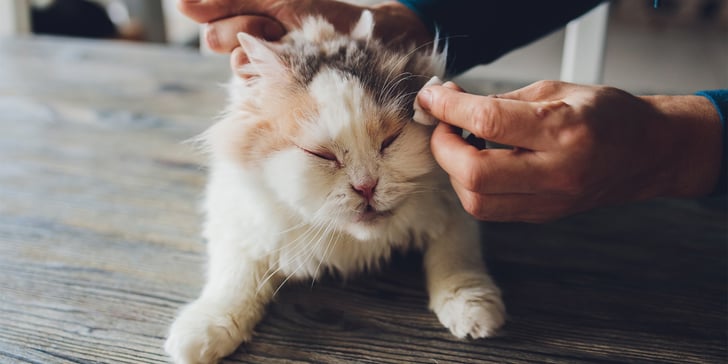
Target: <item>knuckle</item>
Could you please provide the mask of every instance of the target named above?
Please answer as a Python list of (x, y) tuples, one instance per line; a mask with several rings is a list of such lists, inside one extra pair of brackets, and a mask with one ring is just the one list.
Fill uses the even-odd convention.
[(182, 13), (186, 15), (188, 15), (191, 8), (190, 3), (190, 2), (182, 0), (177, 0), (176, 2), (176, 6), (178, 10)]
[(470, 158), (466, 163), (466, 167), (464, 170), (461, 182), (466, 189), (473, 192), (477, 192), (481, 187), (484, 179), (482, 170), (479, 162), (475, 158)]
[(209, 7), (209, 4), (200, 4), (199, 2), (183, 0), (176, 0), (176, 7), (178, 11), (198, 23), (205, 23), (210, 20), (207, 15), (205, 10)]
[(563, 116), (566, 115), (570, 112), (571, 106), (563, 100), (557, 100), (538, 105), (535, 110), (534, 117), (537, 120), (544, 121), (549, 119), (553, 115), (559, 115), (558, 118), (563, 120)]
[(561, 84), (559, 81), (547, 80), (543, 80), (535, 82), (531, 85), (532, 91), (536, 96), (541, 97), (555, 93), (559, 88)]
[(559, 144), (568, 148), (579, 148), (575, 150), (583, 152), (590, 149), (590, 146), (594, 145), (596, 138), (595, 132), (587, 123), (579, 123), (565, 127), (559, 134)]
[(457, 113), (458, 105), (455, 98), (447, 96), (447, 93), (443, 93), (440, 88), (432, 88), (432, 112), (434, 116), (438, 117), (442, 117), (443, 120), (447, 122), (452, 121)]
[(618, 98), (627, 96), (631, 96), (627, 91), (622, 90), (615, 87), (607, 86), (593, 86), (592, 88), (595, 99), (612, 98)]
[(495, 104), (488, 105), (482, 104), (478, 104), (472, 108), (470, 119), (472, 120), (473, 130), (470, 130), (480, 138), (499, 140), (503, 135), (503, 129), (500, 122), (499, 122), (503, 115), (501, 109)]
[(579, 196), (583, 195), (586, 190), (586, 178), (577, 173), (564, 173), (552, 179), (551, 188), (553, 191), (570, 196)]
[(485, 215), (481, 196), (477, 194), (473, 193), (467, 193), (461, 200), (463, 207), (467, 213), (479, 219), (483, 219), (486, 217)]

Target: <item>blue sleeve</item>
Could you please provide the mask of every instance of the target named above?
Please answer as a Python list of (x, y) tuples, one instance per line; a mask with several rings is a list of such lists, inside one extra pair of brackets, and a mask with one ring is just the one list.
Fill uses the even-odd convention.
[(505, 1), (479, 0), (398, 0), (403, 4), (415, 12), (434, 35), (437, 30), (448, 43), (448, 74), (453, 75), (463, 72), (476, 65), (488, 63), (514, 49), (529, 43), (563, 26), (569, 21), (583, 14), (603, 0), (563, 0), (555, 1), (533, 0)]
[(713, 195), (726, 194), (728, 187), (727, 175), (728, 169), (726, 158), (728, 158), (728, 150), (726, 144), (728, 137), (728, 131), (726, 127), (726, 120), (728, 117), (728, 89), (700, 91), (695, 94), (708, 98), (714, 105), (718, 113), (722, 127), (722, 155), (721, 170), (717, 185), (714, 191)]

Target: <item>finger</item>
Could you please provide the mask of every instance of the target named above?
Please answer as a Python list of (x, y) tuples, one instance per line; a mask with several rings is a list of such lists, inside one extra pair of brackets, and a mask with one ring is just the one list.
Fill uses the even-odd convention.
[(537, 152), (527, 151), (516, 151), (504, 149), (493, 149), (481, 150), (471, 145), (458, 134), (456, 129), (444, 123), (439, 123), (433, 134), (431, 140), (431, 147), (434, 158), (450, 177), (465, 189), (480, 193), (528, 193), (542, 190), (547, 187), (548, 179), (542, 177), (542, 159)]
[[(458, 92), (442, 86), (432, 86), (426, 88), (418, 94), (417, 98), (421, 106), (437, 119), (467, 130), (481, 138), (503, 144), (535, 150), (542, 149), (550, 144), (549, 138), (553, 131), (549, 129), (558, 125), (563, 115), (554, 117), (554, 113), (562, 113), (567, 111), (568, 105), (561, 101), (534, 103), (475, 95), (462, 92)], [(553, 122), (549, 125), (544, 123), (547, 118), (551, 118)]]
[(574, 84), (558, 81), (545, 80), (536, 82), (519, 89), (498, 95), (497, 97), (506, 99), (526, 101), (536, 102), (549, 101), (553, 101), (563, 99), (570, 91), (574, 89)]
[[(487, 143), (485, 139), (479, 138), (475, 135), (469, 132), (463, 133), (462, 129), (460, 129), (460, 133), (465, 139), (468, 144), (472, 145), (480, 150), (487, 148)], [(456, 91), (465, 92), (462, 88), (453, 82), (449, 81), (443, 84), (443, 86)]]
[(467, 159), (473, 159), (478, 158), (478, 149), (465, 141), (461, 136), (461, 131), (454, 127), (446, 123), (441, 122), (435, 127), (430, 142), (431, 150), (436, 161), (449, 175), (462, 175), (461, 170), (465, 168), (463, 161)]
[(258, 1), (252, 1), (218, 0), (178, 0), (177, 5), (178, 9), (184, 14), (190, 18), (200, 23), (206, 23), (225, 18), (237, 15), (250, 14), (264, 14), (263, 10)]
[(497, 222), (518, 222), (541, 223), (552, 221), (575, 213), (582, 210), (574, 200), (560, 195), (540, 194), (481, 194), (475, 193), (458, 184), (457, 180), (452, 182), (453, 188), (466, 211), (479, 220)]
[(240, 32), (244, 32), (263, 39), (270, 40), (278, 40), (287, 32), (280, 23), (270, 18), (262, 16), (236, 16), (215, 21), (207, 25), (205, 29), (205, 40), (209, 48), (216, 52), (230, 52), (240, 45), (236, 35)]

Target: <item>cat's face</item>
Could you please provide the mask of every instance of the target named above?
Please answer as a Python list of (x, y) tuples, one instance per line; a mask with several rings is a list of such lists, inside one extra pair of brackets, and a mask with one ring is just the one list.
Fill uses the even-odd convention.
[[(309, 37), (318, 37), (312, 45), (306, 34), (294, 34), (289, 45), (277, 48), (243, 36), (241, 42), (252, 62), (238, 70), (243, 76), (232, 86), (233, 100), (229, 114), (210, 142), (243, 168), (260, 168), (262, 182), (301, 219), (326, 231), (343, 231), (363, 240), (385, 235), (388, 227), (401, 219), (400, 208), (410, 199), (432, 190), (430, 174), (436, 167), (429, 149), (430, 128), (411, 122), (411, 104), (416, 90), (430, 77), (433, 69), (419, 70), (422, 74), (413, 76), (411, 68), (417, 68), (417, 62), (407, 58), (393, 59), (391, 53), (373, 54), (369, 45), (350, 38), (332, 34), (324, 22), (323, 29), (309, 30)], [(321, 33), (330, 35), (331, 39), (321, 38)], [(323, 26), (315, 22), (310, 28)]]
[(373, 100), (356, 80), (347, 78), (339, 72), (331, 70), (322, 72), (313, 79), (308, 90), (311, 102), (316, 111), (309, 114), (309, 120), (297, 120), (299, 125), (288, 138), (290, 145), (269, 156), (263, 165), (265, 180), (280, 198), (309, 222), (347, 232), (362, 239), (378, 235), (397, 217), (398, 209), (405, 200), (427, 190), (427, 179), (423, 177), (433, 170), (434, 164), (429, 149), (429, 130), (404, 117), (400, 112), (379, 104)]

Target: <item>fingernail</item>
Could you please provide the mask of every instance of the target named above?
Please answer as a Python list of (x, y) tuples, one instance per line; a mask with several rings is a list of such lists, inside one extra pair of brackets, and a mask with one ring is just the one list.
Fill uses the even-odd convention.
[(423, 89), (418, 93), (417, 98), (419, 104), (424, 110), (429, 111), (432, 104), (432, 101), (433, 95), (431, 91), (427, 89)]
[(271, 41), (280, 39), (285, 33), (285, 29), (277, 23), (273, 22), (269, 22), (264, 25), (263, 30), (263, 35), (265, 39)]
[(448, 81), (447, 82), (443, 84), (443, 86), (451, 90), (458, 91), (458, 92), (462, 91), (462, 88), (461, 88), (456, 84), (454, 82)]

